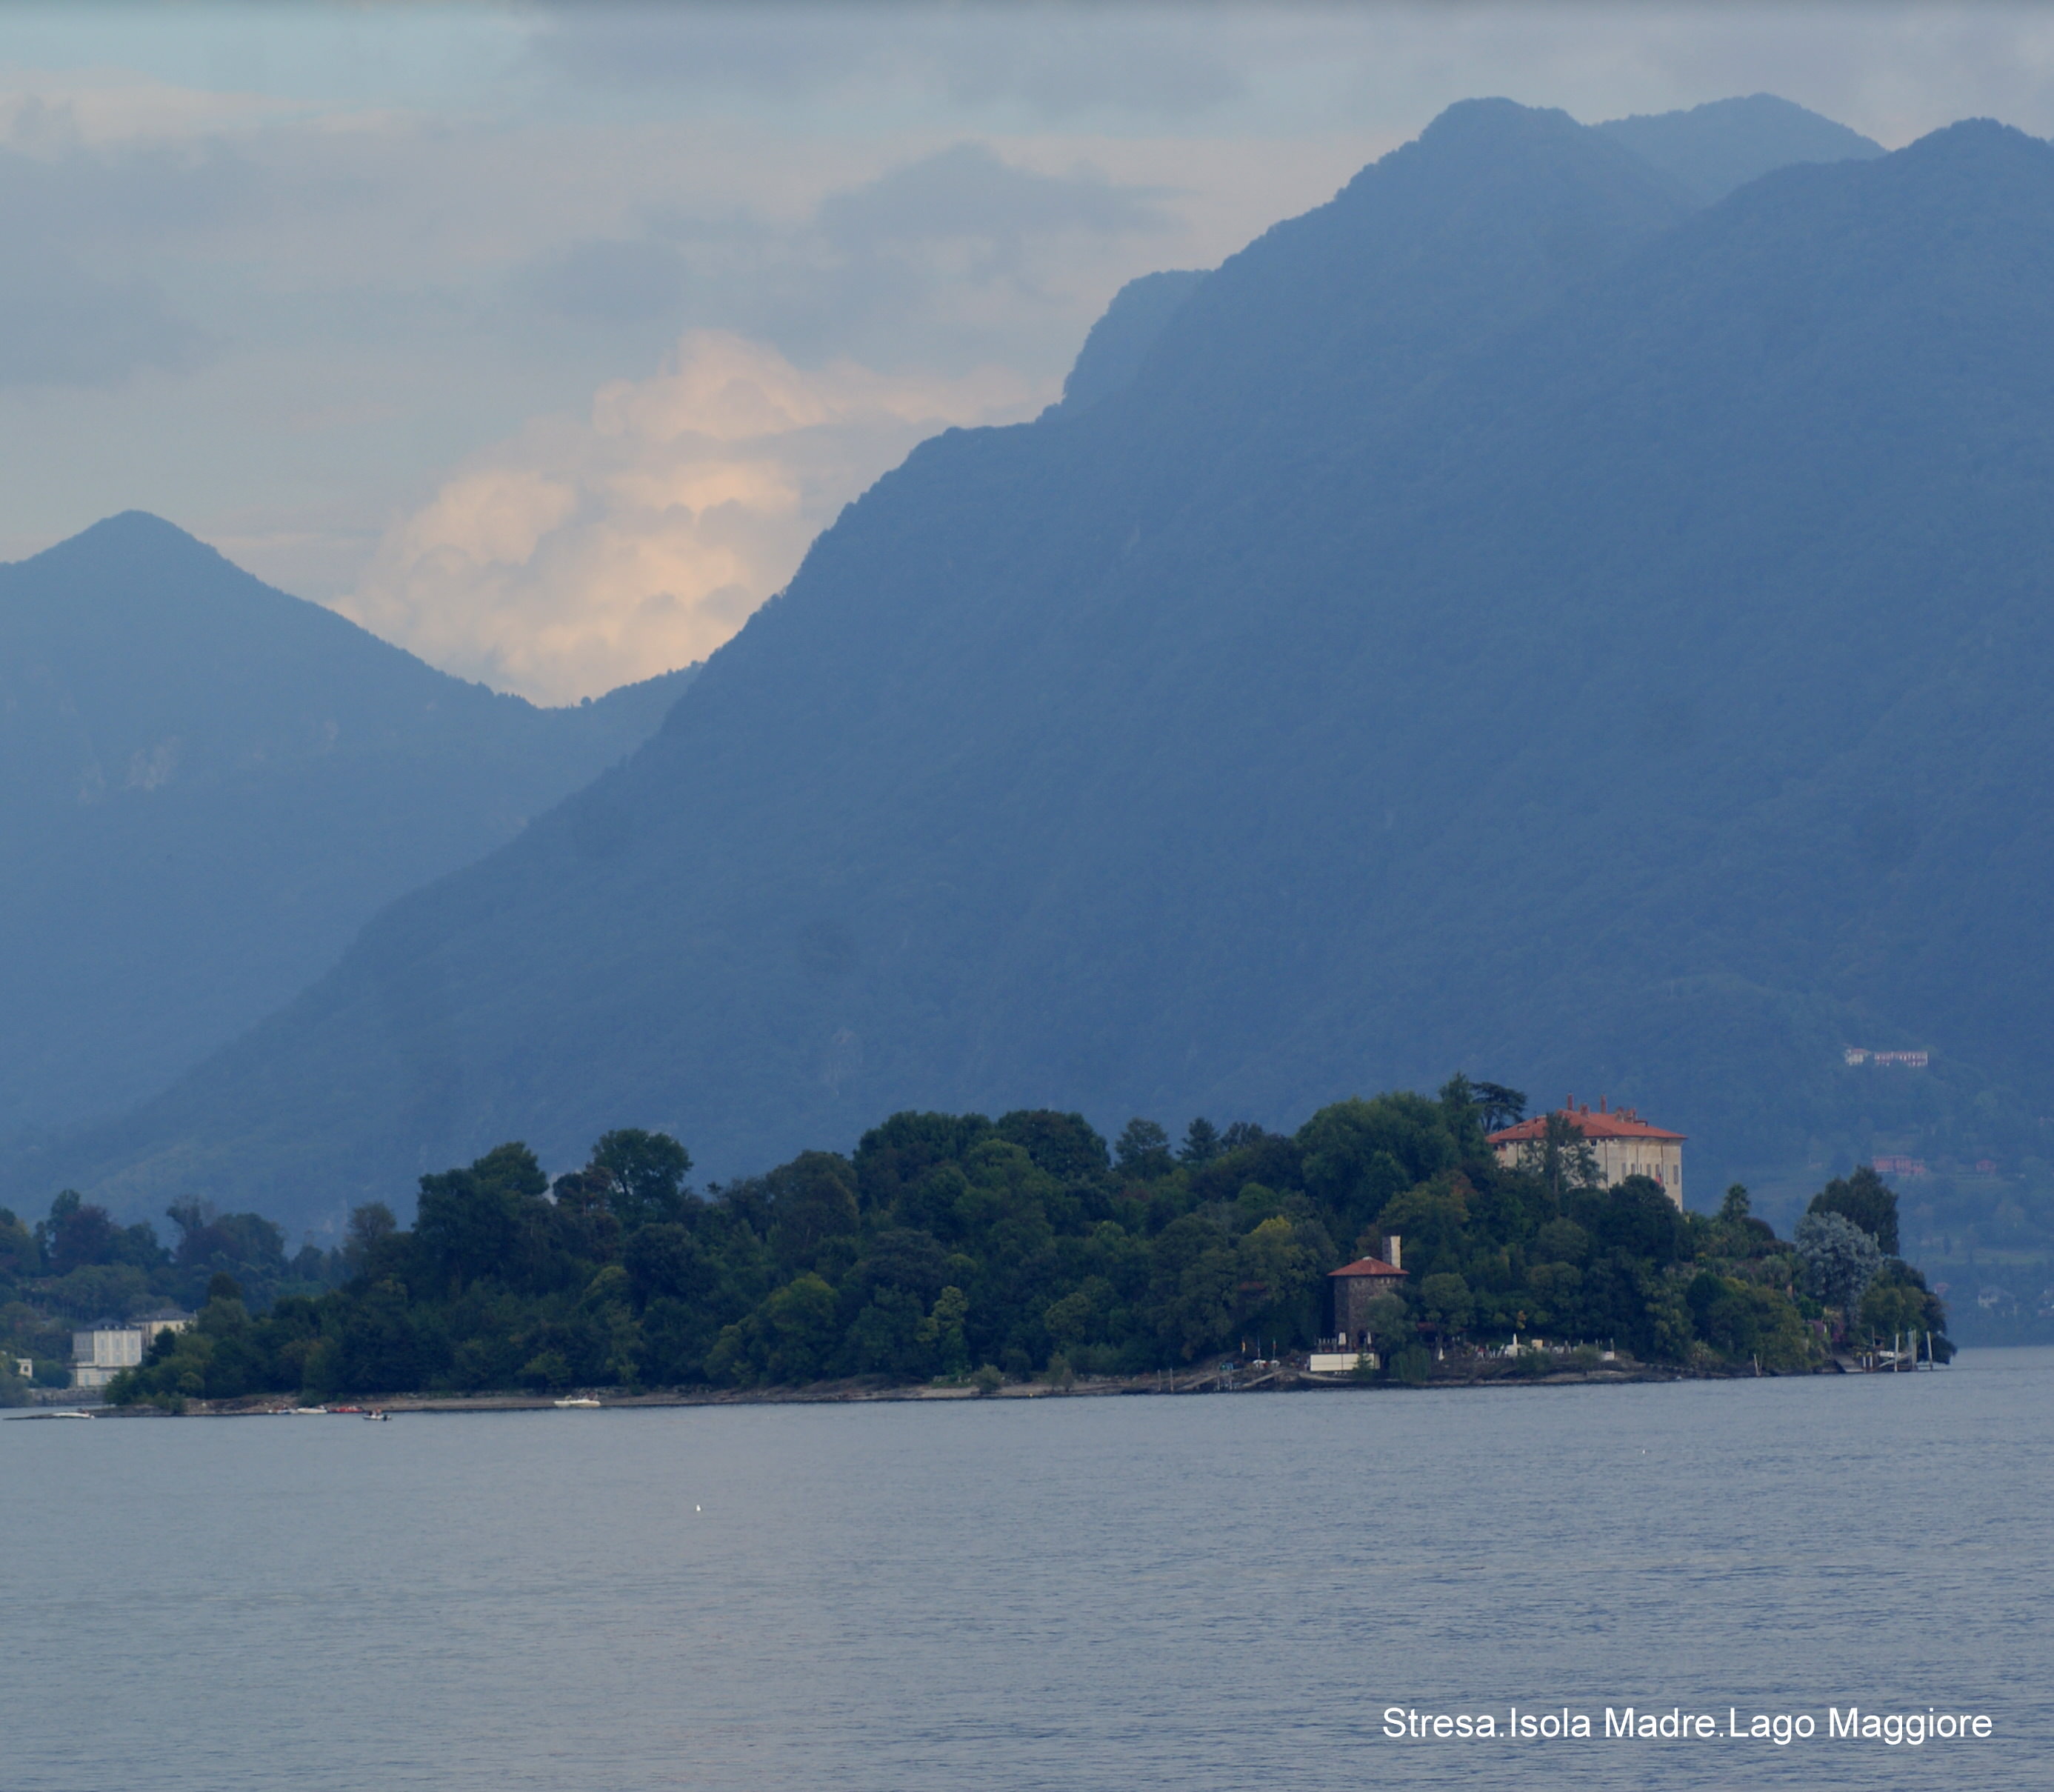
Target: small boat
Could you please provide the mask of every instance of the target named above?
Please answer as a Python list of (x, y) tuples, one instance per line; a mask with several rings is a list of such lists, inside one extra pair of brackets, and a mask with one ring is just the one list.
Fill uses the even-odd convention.
[(46, 1412), (9, 1415), (10, 1420), (89, 1420), (95, 1416), (91, 1412), (76, 1410), (61, 1410)]
[(553, 1404), (559, 1408), (597, 1408), (602, 1404), (598, 1399), (588, 1396), (561, 1397), (554, 1400)]
[(309, 1407), (302, 1406), (287, 1409), (292, 1416), (325, 1416), (329, 1410), (324, 1404)]
[(390, 1414), (384, 1409), (372, 1408), (363, 1412), (362, 1416), (368, 1422), (381, 1422), (389, 1420)]

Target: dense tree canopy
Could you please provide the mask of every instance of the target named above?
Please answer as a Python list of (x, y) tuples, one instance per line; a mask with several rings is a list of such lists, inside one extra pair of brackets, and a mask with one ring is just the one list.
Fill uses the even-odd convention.
[[(1000, 1117), (900, 1113), (864, 1135), (852, 1155), (809, 1151), (758, 1177), (693, 1191), (684, 1148), (660, 1133), (609, 1132), (583, 1168), (548, 1182), (531, 1152), (516, 1143), (421, 1180), (416, 1224), (403, 1230), (382, 1205), (357, 1209), (329, 1293), (287, 1294), (255, 1313), (232, 1278), (218, 1278), (192, 1332), (163, 1339), (116, 1397), (166, 1402), (271, 1390), (317, 1396), (594, 1384), (768, 1386), (837, 1378), (1136, 1373), (1223, 1353), (1304, 1348), (1328, 1329), (1328, 1272), (1402, 1235), (1406, 1286), (1378, 1304), (1378, 1332), (1411, 1373), (1430, 1349), (1527, 1336), (1607, 1341), (1647, 1360), (1800, 1369), (1820, 1360), (1828, 1294), (1840, 1298), (1842, 1324), (1938, 1329), (1945, 1316), (1908, 1265), (1831, 1285), (1732, 1193), (1717, 1218), (1683, 1214), (1647, 1178), (1606, 1189), (1548, 1162), (1503, 1167), (1485, 1144), (1485, 1117), (1517, 1102), (1513, 1093), (1454, 1078), (1434, 1098), (1403, 1092), (1332, 1104), (1292, 1136), (1194, 1120), (1175, 1151), (1162, 1125), (1137, 1118), (1112, 1149), (1080, 1115), (1029, 1109)], [(1809, 1216), (1808, 1227), (1854, 1237), (1879, 1262), (1869, 1237), (1836, 1215)]]

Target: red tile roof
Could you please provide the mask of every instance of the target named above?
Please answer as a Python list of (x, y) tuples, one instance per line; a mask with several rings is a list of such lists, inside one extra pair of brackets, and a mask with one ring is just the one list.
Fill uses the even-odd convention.
[[(1587, 1140), (1627, 1139), (1682, 1143), (1687, 1136), (1658, 1128), (1640, 1120), (1634, 1109), (1593, 1112), (1585, 1107), (1559, 1109)], [(1493, 1146), (1540, 1140), (1544, 1134), (1548, 1116), (1537, 1116), (1489, 1135), (1489, 1142)]]
[(1366, 1257), (1329, 1273), (1330, 1278), (1352, 1277), (1402, 1278), (1410, 1274), (1383, 1260), (1371, 1257)]

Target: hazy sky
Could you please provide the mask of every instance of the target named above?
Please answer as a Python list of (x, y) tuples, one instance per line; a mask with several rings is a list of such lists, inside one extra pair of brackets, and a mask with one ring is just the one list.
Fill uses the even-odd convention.
[(0, 213), (11, 251), (0, 294), (0, 556), (31, 553), (119, 509), (154, 510), (286, 589), (330, 604), (448, 670), (557, 702), (703, 656), (790, 576), (813, 534), (921, 436), (943, 426), (1027, 417), (1052, 397), (1091, 320), (1124, 279), (1159, 267), (1210, 266), (1275, 219), (1306, 209), (1458, 97), (1500, 93), (1592, 120), (1767, 89), (1896, 145), (1959, 116), (1993, 114), (2042, 136), (2054, 131), (2054, 10), (1982, 6), (761, 4), (749, 6), (13, 6), (0, 11)]

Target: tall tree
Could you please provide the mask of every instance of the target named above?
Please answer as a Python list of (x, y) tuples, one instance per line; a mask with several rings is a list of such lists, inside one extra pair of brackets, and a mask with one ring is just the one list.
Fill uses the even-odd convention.
[(1520, 1167), (1539, 1176), (1558, 1201), (1566, 1194), (1597, 1186), (1600, 1176), (1595, 1149), (1571, 1117), (1565, 1113), (1551, 1113), (1546, 1117), (1542, 1136), (1526, 1142), (1520, 1149)]
[(1895, 1256), (1899, 1250), (1898, 1202), (1896, 1195), (1871, 1166), (1863, 1165), (1847, 1178), (1833, 1180), (1810, 1201), (1808, 1212), (1839, 1215), (1871, 1235), (1884, 1256)]
[(1483, 1124), (1487, 1133), (1516, 1124), (1525, 1117), (1528, 1099), (1524, 1093), (1492, 1081), (1479, 1081), (1473, 1085), (1472, 1096), (1481, 1110)]
[(1136, 1117), (1130, 1120), (1114, 1144), (1115, 1160), (1122, 1174), (1139, 1180), (1151, 1180), (1167, 1172), (1172, 1164), (1167, 1133), (1159, 1124)]
[(1840, 1214), (1827, 1211), (1806, 1213), (1796, 1228), (1795, 1241), (1815, 1295), (1827, 1305), (1839, 1307), (1851, 1320), (1859, 1308), (1864, 1294), (1882, 1268), (1883, 1255), (1872, 1236)]
[(608, 1203), (624, 1230), (654, 1222), (679, 1220), (686, 1209), (685, 1178), (691, 1167), (691, 1158), (683, 1145), (668, 1134), (625, 1128), (606, 1132), (593, 1148), (590, 1168), (605, 1178)]

